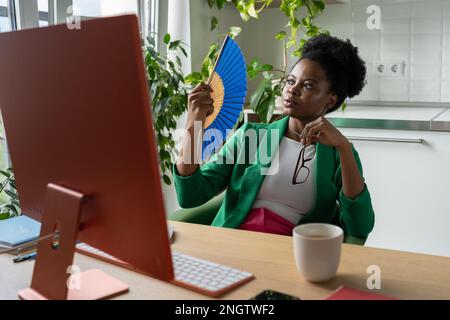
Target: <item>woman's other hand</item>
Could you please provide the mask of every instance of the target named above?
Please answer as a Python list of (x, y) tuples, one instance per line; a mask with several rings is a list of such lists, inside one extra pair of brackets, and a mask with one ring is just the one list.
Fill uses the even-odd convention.
[(329, 145), (334, 147), (340, 150), (349, 146), (351, 144), (346, 137), (336, 128), (323, 116), (314, 121), (307, 124), (304, 129), (300, 137), (303, 144), (308, 145), (318, 142), (325, 145)]

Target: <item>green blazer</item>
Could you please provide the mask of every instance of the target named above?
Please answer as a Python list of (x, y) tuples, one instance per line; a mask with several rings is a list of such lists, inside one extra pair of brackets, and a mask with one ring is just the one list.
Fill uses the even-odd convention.
[[(285, 117), (270, 124), (253, 123), (247, 122), (231, 136), (219, 152), (212, 156), (210, 160), (189, 177), (183, 177), (178, 174), (175, 165), (173, 171), (175, 187), (179, 204), (183, 208), (192, 208), (204, 204), (217, 194), (226, 189), (224, 200), (212, 224), (214, 226), (238, 228), (245, 219), (250, 210), (264, 180), (265, 176), (262, 172), (270, 167), (272, 159), (287, 128), (289, 117)], [(314, 171), (316, 175), (316, 197), (315, 206), (300, 220), (299, 224), (318, 222), (335, 224), (341, 226), (347, 235), (364, 238), (370, 233), (374, 225), (374, 213), (369, 192), (367, 187), (353, 200), (342, 193), (342, 179), (339, 155), (336, 148), (318, 143), (316, 147), (316, 167)], [(353, 153), (359, 169), (362, 175), (362, 166), (357, 152), (352, 145)], [(256, 141), (257, 151), (248, 141)], [(274, 146), (271, 150), (270, 145)]]

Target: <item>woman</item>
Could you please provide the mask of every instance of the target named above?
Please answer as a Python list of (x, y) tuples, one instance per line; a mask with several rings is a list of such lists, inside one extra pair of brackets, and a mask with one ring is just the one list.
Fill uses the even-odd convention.
[[(314, 222), (332, 223), (341, 226), (347, 235), (366, 238), (373, 228), (374, 216), (370, 195), (364, 180), (359, 156), (351, 143), (323, 115), (339, 108), (346, 98), (359, 94), (365, 85), (366, 67), (358, 55), (358, 50), (350, 42), (326, 35), (321, 35), (311, 39), (306, 43), (301, 57), (283, 83), (284, 118), (270, 124), (245, 123), (226, 143), (219, 153), (213, 156), (210, 161), (200, 168), (193, 155), (195, 140), (187, 138), (183, 141), (182, 151), (174, 169), (174, 179), (179, 203), (184, 209), (201, 205), (226, 188), (225, 198), (212, 224), (218, 226), (272, 233), (290, 235), (295, 225)], [(189, 95), (189, 110), (186, 128), (193, 138), (196, 120), (204, 123), (206, 117), (213, 109), (209, 86), (201, 84)], [(278, 132), (277, 148), (268, 152), (271, 160), (268, 164), (261, 162), (262, 138), (272, 139), (272, 132)], [(250, 143), (247, 137), (250, 131), (256, 132), (258, 157), (256, 162), (240, 161), (244, 156), (252, 156)], [(202, 126), (197, 126), (197, 136), (201, 138), (203, 131)]]

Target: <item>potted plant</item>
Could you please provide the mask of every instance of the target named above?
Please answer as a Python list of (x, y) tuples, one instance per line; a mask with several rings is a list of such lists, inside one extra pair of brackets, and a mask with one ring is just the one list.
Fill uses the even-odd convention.
[(144, 57), (147, 76), (149, 83), (150, 93), (156, 140), (158, 148), (160, 161), (160, 166), (163, 182), (169, 186), (171, 183), (170, 175), (173, 164), (173, 157), (175, 153), (175, 142), (172, 135), (173, 130), (176, 129), (177, 124), (176, 120), (187, 110), (187, 89), (181, 69), (182, 64), (179, 54), (187, 55), (182, 42), (179, 40), (171, 41), (171, 36), (167, 33), (164, 37), (164, 43), (167, 47), (167, 54), (163, 55), (156, 48), (155, 42), (153, 38), (149, 37), (144, 48)]

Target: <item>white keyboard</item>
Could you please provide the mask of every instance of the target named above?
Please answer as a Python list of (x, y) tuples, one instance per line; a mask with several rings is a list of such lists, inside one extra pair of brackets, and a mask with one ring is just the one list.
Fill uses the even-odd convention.
[(98, 258), (106, 259), (107, 261), (111, 260), (120, 264), (120, 263), (127, 264), (127, 263), (109, 254), (82, 242), (76, 244), (76, 248), (78, 252), (91, 256)]
[(181, 253), (172, 252), (172, 257), (175, 276), (175, 282), (178, 284), (212, 296), (218, 296), (233, 288), (254, 278), (252, 273), (232, 268), (219, 264), (189, 256)]
[[(252, 273), (232, 268), (226, 266), (172, 251), (172, 262), (175, 275), (174, 284), (190, 289), (209, 296), (215, 297), (221, 295), (234, 288), (249, 281), (254, 278)], [(76, 246), (77, 251), (84, 254), (136, 271), (131, 265), (111, 255), (84, 243), (78, 243)]]

